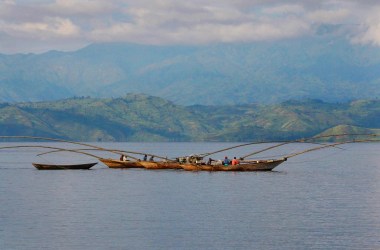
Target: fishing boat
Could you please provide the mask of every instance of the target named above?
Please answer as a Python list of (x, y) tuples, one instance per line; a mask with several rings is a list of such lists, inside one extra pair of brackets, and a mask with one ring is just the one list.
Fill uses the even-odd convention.
[(98, 163), (96, 162), (94, 163), (75, 164), (52, 164), (36, 163), (32, 163), (33, 166), (40, 170), (85, 170), (89, 169)]
[(140, 161), (128, 161), (130, 160), (124, 161), (115, 159), (107, 158), (100, 158), (99, 160), (110, 168), (143, 168), (143, 166)]
[(224, 165), (220, 164), (216, 165), (200, 164), (193, 164), (189, 163), (181, 164), (182, 169), (189, 171), (271, 171), (276, 167), (287, 160), (287, 158), (281, 158), (281, 159), (259, 160), (247, 160), (243, 161), (236, 165)]

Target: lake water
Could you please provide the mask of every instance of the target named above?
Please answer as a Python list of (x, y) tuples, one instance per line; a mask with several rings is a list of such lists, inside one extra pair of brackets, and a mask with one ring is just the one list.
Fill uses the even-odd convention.
[[(0, 249), (380, 249), (380, 144), (361, 144), (357, 143), (313, 152), (295, 157), (280, 165), (272, 172), (189, 172), (178, 170), (109, 169), (100, 163), (90, 170), (66, 171), (39, 171), (32, 166), (31, 162), (82, 162), (92, 161), (87, 156), (75, 154), (57, 153), (36, 157), (37, 152), (46, 152), (48, 149), (1, 149), (0, 154)], [(195, 153), (208, 152), (233, 145), (229, 143), (100, 143), (101, 147), (147, 152), (170, 157)], [(292, 144), (277, 149), (263, 156), (279, 156), (305, 149), (305, 144)], [(266, 146), (258, 145), (245, 148), (240, 148), (228, 153), (229, 157), (242, 155)], [(23, 145), (32, 143), (0, 143), (0, 147), (11, 145)], [(38, 145), (61, 146), (55, 143), (34, 143)], [(214, 156), (222, 158), (225, 153)], [(112, 156), (111, 152), (104, 155)]]

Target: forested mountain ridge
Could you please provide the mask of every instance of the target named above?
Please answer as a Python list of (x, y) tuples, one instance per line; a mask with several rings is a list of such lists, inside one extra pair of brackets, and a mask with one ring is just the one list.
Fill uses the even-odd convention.
[(351, 130), (353, 126), (368, 130), (380, 128), (380, 100), (361, 100), (345, 103), (328, 103), (317, 100), (295, 101), (287, 101), (280, 104), (262, 105), (253, 104), (216, 106), (204, 106), (200, 105), (186, 106), (178, 105), (161, 98), (144, 95), (130, 94), (121, 98), (73, 98), (49, 102), (29, 102), (12, 104), (6, 103), (0, 104), (0, 135), (28, 135), (61, 138), (79, 141), (246, 141), (269, 140), (283, 140), (314, 136), (328, 129), (343, 130)]
[(345, 102), (357, 99), (374, 99), (380, 97), (380, 48), (351, 44), (344, 39), (326, 36), (318, 36), (311, 39), (303, 39), (272, 42), (263, 42), (232, 44), (215, 44), (199, 46), (159, 46), (117, 43), (93, 44), (79, 50), (70, 52), (51, 51), (43, 54), (28, 54), (0, 55), (0, 101), (9, 102), (58, 100), (75, 96), (88, 96), (100, 98), (120, 97), (128, 93), (142, 93), (161, 97), (182, 105), (218, 105), (256, 103), (279, 103), (287, 100), (318, 99), (329, 102)]

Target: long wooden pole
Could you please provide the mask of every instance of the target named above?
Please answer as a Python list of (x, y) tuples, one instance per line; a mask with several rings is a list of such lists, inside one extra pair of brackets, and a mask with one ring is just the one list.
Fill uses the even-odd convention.
[[(50, 141), (61, 142), (79, 145), (88, 147), (93, 148), (104, 151), (112, 152), (119, 155), (123, 153), (128, 154), (135, 154), (152, 156), (160, 159), (164, 159), (167, 160), (167, 158), (165, 157), (160, 156), (152, 154), (140, 152), (128, 151), (117, 150), (113, 149), (109, 149), (89, 144), (67, 140), (52, 138), (45, 137), (29, 136), (0, 136), (0, 138), (17, 139), (22, 139), (22, 138), (26, 139), (43, 140)], [(130, 155), (127, 155), (127, 156), (136, 160), (138, 160), (139, 159)]]
[(268, 147), (261, 150), (257, 151), (254, 152), (241, 157), (241, 159), (244, 159), (250, 156), (263, 152), (267, 151), (274, 148), (283, 146), (287, 144), (299, 142), (306, 142), (318, 139), (325, 138), (333, 137), (354, 136), (379, 136), (375, 134), (358, 134), (342, 133), (344, 134), (324, 135), (307, 138), (303, 138), (295, 140), (285, 141), (277, 141), (257, 142), (247, 143), (234, 146), (218, 150), (213, 152), (202, 154), (200, 155), (203, 157), (230, 150), (236, 148), (242, 147), (250, 145), (266, 143), (276, 143), (280, 142), (280, 144)]
[(93, 154), (88, 153), (79, 151), (80, 150), (71, 149), (67, 149), (56, 147), (47, 146), (35, 145), (19, 145), (17, 146), (8, 146), (0, 147), (0, 150), (4, 149), (21, 148), (36, 148), (53, 149), (63, 151), (65, 151), (77, 153), (86, 155), (99, 159), (101, 159), (102, 158)]
[(314, 151), (326, 148), (333, 147), (339, 145), (351, 143), (369, 142), (380, 142), (380, 140), (374, 140), (369, 139), (365, 140), (357, 140), (347, 141), (331, 144), (313, 148), (302, 151), (292, 154), (286, 156), (283, 158), (290, 158), (303, 154)]
[[(129, 157), (135, 160), (139, 160), (141, 159), (131, 156), (130, 154), (135, 154), (151, 156), (161, 159), (164, 159), (168, 161), (173, 161), (175, 160), (170, 160), (166, 158), (152, 154), (139, 152), (127, 151), (120, 150), (114, 149), (106, 149), (88, 148), (84, 148), (82, 149), (77, 149), (75, 150), (82, 151), (90, 151), (94, 150), (103, 151), (110, 151), (117, 154), (129, 154), (128, 157)], [(55, 150), (51, 151), (45, 152), (38, 154), (38, 156), (47, 154), (54, 153), (62, 151), (63, 150)]]

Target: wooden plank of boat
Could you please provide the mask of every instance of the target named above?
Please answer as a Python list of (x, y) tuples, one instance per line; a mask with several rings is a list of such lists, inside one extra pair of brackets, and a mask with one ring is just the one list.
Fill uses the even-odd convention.
[(143, 167), (147, 169), (182, 169), (182, 168), (178, 162), (166, 161), (142, 161), (140, 162)]
[(89, 169), (98, 163), (96, 162), (94, 163), (75, 164), (48, 164), (36, 163), (32, 163), (33, 166), (40, 170), (78, 170)]
[(162, 169), (182, 169), (182, 168), (179, 162), (175, 162), (161, 161), (162, 162), (157, 162), (159, 168), (160, 167)]
[(184, 164), (179, 165), (181, 166), (183, 170), (190, 171), (198, 171), (202, 170), (200, 166), (195, 164), (186, 163)]
[(103, 158), (98, 159), (110, 168), (143, 168), (142, 163), (141, 165), (140, 161), (123, 161), (115, 159), (111, 159), (109, 158), (107, 159)]

